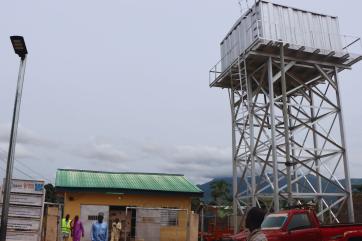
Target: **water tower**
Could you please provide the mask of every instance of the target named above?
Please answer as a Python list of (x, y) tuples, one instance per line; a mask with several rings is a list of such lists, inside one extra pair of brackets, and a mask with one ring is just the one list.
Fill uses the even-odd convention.
[(234, 223), (238, 222), (237, 217), (247, 206), (262, 206), (274, 211), (301, 203), (315, 203), (319, 219), (327, 222), (339, 222), (338, 215), (342, 209), (347, 208), (349, 221), (354, 221), (354, 217), (350, 177), (339, 86), (340, 81), (339, 72), (348, 69), (362, 59), (360, 52), (360, 39), (341, 35), (337, 17), (294, 8), (260, 0), (238, 19), (221, 43), (221, 59), (210, 71), (210, 86), (228, 90), (232, 119), (233, 193)]

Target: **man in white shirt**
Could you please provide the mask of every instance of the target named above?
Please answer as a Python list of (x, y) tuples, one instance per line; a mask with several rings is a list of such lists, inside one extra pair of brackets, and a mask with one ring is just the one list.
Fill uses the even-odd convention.
[(111, 240), (112, 241), (120, 241), (120, 237), (122, 228), (122, 225), (118, 218), (117, 217), (113, 223), (112, 223)]

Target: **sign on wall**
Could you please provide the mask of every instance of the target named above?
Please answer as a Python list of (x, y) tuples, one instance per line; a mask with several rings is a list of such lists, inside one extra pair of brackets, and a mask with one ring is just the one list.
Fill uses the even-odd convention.
[[(40, 241), (41, 233), (42, 220), (44, 204), (45, 190), (43, 181), (33, 180), (23, 180), (13, 179), (11, 185), (10, 203), (7, 236), (6, 241)], [(2, 210), (2, 204), (0, 207)]]
[(40, 228), (40, 219), (32, 219), (14, 218), (9, 218), (8, 221), (8, 228), (10, 229), (19, 230), (34, 231), (38, 231)]
[(40, 195), (36, 195), (22, 194), (12, 193), (10, 197), (10, 203), (18, 205), (22, 205), (37, 206), (42, 206), (43, 198), (44, 197)]
[[(9, 209), (9, 217), (14, 217), (33, 218), (38, 218), (40, 219), (42, 215), (42, 208), (40, 207), (31, 207), (25, 206), (11, 205)], [(2, 210), (2, 204), (0, 207), (1, 207)]]
[(25, 180), (21, 180), (13, 179), (12, 182), (11, 188), (11, 192), (16, 193), (20, 193), (39, 194), (43, 194), (44, 190), (44, 183), (43, 181)]
[(38, 241), (39, 239), (39, 234), (37, 233), (29, 233), (14, 232), (8, 231), (7, 234), (7, 241)]

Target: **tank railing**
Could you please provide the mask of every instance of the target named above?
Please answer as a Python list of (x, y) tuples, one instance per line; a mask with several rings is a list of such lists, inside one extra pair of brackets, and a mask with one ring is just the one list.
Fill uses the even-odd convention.
[[(252, 46), (253, 46), (256, 41), (261, 40), (279, 42), (296, 46), (302, 46), (309, 49), (319, 50), (319, 52), (327, 54), (333, 52), (346, 55), (350, 54), (353, 55), (361, 55), (362, 51), (362, 41), (360, 37), (355, 36), (313, 31), (306, 31), (294, 27), (286, 26), (281, 27), (276, 23), (266, 22), (268, 21), (257, 20), (247, 29), (246, 34), (241, 37), (238, 35), (238, 39), (227, 52), (209, 71), (209, 83), (210, 85), (226, 70), (233, 64), (242, 53)], [(245, 46), (245, 43), (250, 43), (249, 46)], [(252, 30), (258, 29), (256, 33)]]
[[(242, 46), (245, 48), (242, 48), (241, 43), (244, 43), (249, 42), (254, 43), (253, 39), (259, 40), (260, 36), (259, 21), (255, 21), (247, 30), (247, 35), (246, 33), (243, 37), (244, 41), (240, 41), (240, 36), (238, 36), (238, 40), (234, 43), (233, 42), (232, 46), (220, 60), (210, 69), (209, 74), (209, 85), (211, 85), (227, 68), (233, 64), (241, 54), (243, 52), (249, 47), (253, 44), (249, 46)], [(253, 26), (254, 28), (256, 24), (257, 32), (257, 36), (253, 36)], [(247, 41), (247, 38), (250, 38), (249, 41)], [(232, 62), (229, 61), (231, 60)]]
[(348, 53), (357, 54), (361, 54), (362, 52), (362, 42), (360, 37), (348, 35), (342, 35), (343, 50), (347, 51)]
[(235, 43), (232, 47), (217, 63), (210, 69), (209, 74), (209, 83), (211, 86), (211, 83), (215, 81), (220, 75), (224, 71), (223, 67), (224, 63), (223, 65), (224, 60), (228, 58), (236, 47), (240, 44), (239, 43)]

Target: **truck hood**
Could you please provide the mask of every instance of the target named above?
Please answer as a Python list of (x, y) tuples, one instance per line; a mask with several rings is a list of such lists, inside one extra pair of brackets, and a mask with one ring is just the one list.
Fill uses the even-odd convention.
[[(280, 241), (283, 234), (283, 233), (281, 230), (277, 229), (275, 230), (262, 230), (262, 231), (266, 236), (268, 240), (269, 241)], [(245, 241), (247, 240), (248, 232), (244, 231), (240, 233), (232, 236), (232, 240), (235, 241)]]

